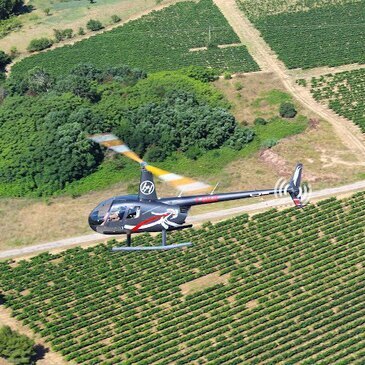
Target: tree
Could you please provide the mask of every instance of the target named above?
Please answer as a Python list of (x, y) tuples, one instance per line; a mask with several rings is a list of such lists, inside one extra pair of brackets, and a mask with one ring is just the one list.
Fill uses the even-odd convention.
[(51, 47), (53, 43), (52, 40), (51, 40), (47, 38), (40, 38), (38, 39), (32, 39), (27, 48), (27, 50), (30, 52), (40, 51), (45, 49)]
[(0, 70), (3, 70), (7, 64), (11, 62), (11, 57), (3, 51), (0, 50)]
[(34, 341), (26, 336), (14, 331), (8, 326), (4, 326), (0, 328), (0, 356), (8, 360), (9, 362), (20, 365), (28, 365), (33, 363), (32, 358), (35, 354)]
[(97, 20), (90, 19), (87, 23), (86, 27), (88, 27), (86, 28), (92, 31), (96, 31), (99, 30), (103, 28), (103, 26), (101, 22)]
[(6, 19), (10, 17), (11, 15), (15, 14), (19, 11), (23, 4), (23, 0), (0, 0), (0, 20)]
[(279, 113), (281, 117), (288, 118), (293, 118), (296, 116), (297, 112), (294, 105), (292, 103), (286, 102), (280, 105)]
[(27, 80), (28, 88), (29, 92), (38, 94), (41, 93), (49, 91), (52, 87), (54, 82), (54, 80), (51, 76), (45, 69), (38, 67), (35, 68), (29, 71)]

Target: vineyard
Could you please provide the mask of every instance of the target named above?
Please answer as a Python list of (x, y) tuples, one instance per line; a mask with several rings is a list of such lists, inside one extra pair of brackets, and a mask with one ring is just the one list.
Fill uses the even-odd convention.
[[(241, 42), (219, 10), (211, 0), (200, 0), (200, 2), (185, 2), (174, 5), (160, 11), (155, 11), (137, 20), (129, 22), (123, 26), (79, 42), (74, 45), (68, 45), (43, 53), (26, 58), (15, 65), (11, 71), (15, 74), (22, 74), (36, 66), (44, 67), (55, 75), (65, 74), (77, 64), (83, 62), (91, 62), (95, 66), (103, 68), (113, 65), (127, 64), (147, 71), (172, 70), (191, 65), (196, 65), (212, 67), (234, 71), (255, 71), (259, 69), (244, 45), (234, 45)], [(193, 48), (208, 47), (207, 49), (193, 52), (188, 51)], [(225, 48), (219, 48), (218, 45), (233, 45)]]
[[(317, 8), (313, 5), (305, 11), (287, 12), (279, 14), (255, 16), (255, 13), (246, 10), (250, 7), (243, 1), (241, 8), (249, 15), (251, 20), (260, 31), (265, 40), (278, 55), (288, 68), (311, 68), (321, 66), (335, 66), (347, 64), (364, 62), (365, 26), (365, 0), (361, 0), (357, 2), (324, 6)], [(270, 14), (270, 7), (265, 11)]]
[[(362, 364), (365, 356), (365, 306), (364, 268), (365, 240), (363, 219), (365, 211), (365, 192), (342, 201), (332, 198), (298, 211), (292, 208), (281, 212), (271, 210), (250, 218), (245, 215), (213, 225), (208, 223), (200, 229), (180, 232), (170, 235), (171, 242), (193, 241), (195, 245), (187, 250), (161, 253), (114, 254), (109, 251), (112, 242), (85, 249), (76, 248), (52, 255), (47, 253), (16, 263), (2, 263), (0, 267), (0, 285), (6, 306), (12, 309), (14, 317), (38, 333), (67, 360), (82, 364), (205, 364)], [(159, 239), (144, 235), (136, 239), (136, 244), (147, 244)]]
[(317, 78), (312, 78), (311, 83), (311, 91), (316, 101), (325, 102), (329, 104), (327, 105), (338, 114), (351, 120), (361, 128), (364, 133), (365, 131), (365, 69), (359, 69), (357, 70), (325, 75)]

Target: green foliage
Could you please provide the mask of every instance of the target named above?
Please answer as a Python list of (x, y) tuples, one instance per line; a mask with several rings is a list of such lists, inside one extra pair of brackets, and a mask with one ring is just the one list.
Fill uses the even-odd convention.
[(203, 153), (203, 152), (198, 146), (194, 145), (193, 145), (186, 150), (185, 154), (189, 159), (193, 160), (197, 160)]
[(307, 86), (307, 80), (305, 79), (297, 79), (296, 82), (298, 85), (305, 87)]
[(261, 117), (259, 117), (255, 119), (254, 122), (255, 125), (265, 125), (267, 124), (267, 120)]
[[(249, 54), (245, 46), (238, 46), (223, 48), (216, 48), (198, 52), (188, 52), (190, 48), (206, 46), (209, 25), (213, 28), (212, 37), (217, 44), (229, 44), (241, 42), (218, 9), (211, 0), (203, 0), (199, 2), (181, 2), (159, 11), (153, 12), (141, 18), (127, 23), (122, 26), (76, 43), (55, 49), (51, 51), (25, 58), (12, 68), (12, 73), (20, 76), (36, 66), (44, 67), (52, 74), (56, 76), (66, 74), (78, 63), (92, 62), (95, 66), (103, 69), (113, 64), (125, 64), (151, 72), (167, 70), (176, 70), (189, 65), (203, 66), (223, 70), (227, 69), (233, 72), (245, 72), (258, 70), (258, 66)], [(95, 50), (104, 49), (95, 57)]]
[(31, 41), (26, 49), (30, 52), (40, 51), (48, 48), (52, 46), (53, 43), (52, 40), (44, 37), (43, 38), (35, 39), (31, 40)]
[(158, 103), (148, 103), (123, 115), (122, 123), (116, 130), (117, 134), (122, 138), (127, 141), (129, 146), (141, 156), (149, 149), (151, 149), (150, 155), (156, 160), (160, 160), (175, 150), (185, 151), (194, 145), (203, 150), (219, 149), (224, 143), (234, 145), (238, 150), (253, 139), (253, 131), (237, 129), (234, 117), (225, 110), (220, 108), (214, 108), (198, 102), (194, 95), (179, 91), (175, 91), (166, 94), (163, 101)]
[(216, 70), (209, 68), (199, 66), (195, 66), (193, 65), (191, 66), (185, 67), (179, 70), (181, 73), (202, 82), (212, 82), (218, 79), (218, 74), (217, 70)]
[(316, 6), (295, 12), (286, 12), (279, 14), (259, 16), (251, 19), (258, 28), (265, 40), (278, 55), (288, 68), (310, 68), (322, 66), (336, 66), (355, 63), (363, 63), (363, 42), (358, 40), (365, 38), (365, 29), (363, 25), (365, 21), (364, 0), (344, 4), (332, 4), (320, 7)]
[[(15, 265), (0, 262), (0, 284), (7, 304), (16, 319), (25, 322), (70, 363), (147, 364), (159, 363), (176, 364), (208, 363), (221, 364), (310, 364), (335, 364), (345, 358), (362, 360), (365, 347), (364, 341), (359, 341), (363, 333), (364, 311), (364, 285), (363, 254), (365, 247), (363, 231), (363, 219), (365, 212), (365, 193), (361, 192), (346, 200), (329, 199), (306, 206), (305, 211), (292, 208), (279, 211), (272, 209), (251, 217), (243, 215), (214, 224), (208, 223), (198, 229), (170, 232), (169, 242), (199, 242), (182, 253), (171, 250), (163, 254), (139, 255), (110, 255), (110, 248), (118, 244), (115, 240), (84, 249), (77, 247), (55, 254), (43, 253), (29, 260), (21, 260)], [(157, 245), (161, 237), (144, 234), (134, 238), (136, 245)], [(121, 276), (128, 277), (128, 282), (121, 281)]]
[(294, 104), (285, 102), (287, 103), (283, 103), (280, 105), (279, 112), (280, 116), (286, 118), (293, 118), (296, 116), (297, 112), (295, 108)]
[(360, 69), (358, 70), (349, 71), (338, 73), (325, 75), (316, 78), (312, 78), (311, 83), (311, 91), (315, 100), (328, 103), (328, 106), (338, 114), (352, 121), (360, 127), (363, 132), (365, 132), (365, 91), (364, 87), (365, 77), (365, 69)]
[(1, 20), (0, 21), (0, 39), (4, 37), (8, 34), (14, 30), (20, 29), (22, 26), (20, 19), (14, 16), (11, 17), (7, 19)]
[(232, 77), (232, 76), (230, 72), (224, 72), (224, 79), (228, 80), (233, 78)]
[(3, 20), (8, 18), (12, 15), (17, 13), (19, 11), (23, 4), (23, 0), (0, 0), (0, 20)]
[(83, 27), (79, 27), (78, 31), (78, 35), (84, 35), (85, 33), (84, 28)]
[(279, 142), (275, 139), (270, 139), (263, 141), (261, 145), (262, 148), (267, 149), (265, 148), (270, 148), (276, 145)]
[(56, 42), (59, 42), (63, 40), (72, 38), (73, 36), (73, 30), (71, 29), (63, 29), (65, 30), (54, 29), (54, 34)]
[(3, 51), (0, 50), (0, 71), (2, 71), (5, 67), (7, 64), (11, 62), (11, 60), (10, 56)]
[(116, 16), (115, 14), (111, 16), (111, 19), (113, 23), (117, 23), (121, 21), (121, 19), (117, 14)]
[(4, 358), (11, 363), (19, 365), (28, 365), (33, 364), (32, 357), (36, 354), (34, 348), (35, 344), (33, 340), (12, 330), (9, 326), (2, 326), (0, 329), (0, 357)]
[[(0, 107), (0, 120), (4, 121), (0, 127), (0, 158), (0, 195), (48, 195), (63, 189), (69, 184), (99, 170), (98, 166), (103, 158), (99, 148), (86, 140), (86, 134), (109, 131), (112, 129), (138, 153), (150, 161), (161, 161), (176, 150), (185, 151), (196, 145), (201, 152), (218, 148), (226, 144), (238, 150), (254, 138), (251, 130), (238, 128), (233, 116), (224, 107), (228, 105), (220, 93), (210, 85), (176, 72), (159, 73), (146, 78), (146, 73), (125, 66), (113, 67), (103, 71), (88, 64), (81, 64), (74, 68), (69, 75), (58, 78), (51, 77), (45, 70), (38, 68), (31, 70), (25, 78), (10, 77), (6, 85), (9, 95)], [(190, 158), (194, 151), (190, 150)], [(195, 153), (194, 160), (199, 156)]]
[(95, 31), (99, 30), (103, 28), (103, 26), (101, 22), (97, 20), (90, 19), (87, 23), (86, 26), (87, 29), (91, 31)]

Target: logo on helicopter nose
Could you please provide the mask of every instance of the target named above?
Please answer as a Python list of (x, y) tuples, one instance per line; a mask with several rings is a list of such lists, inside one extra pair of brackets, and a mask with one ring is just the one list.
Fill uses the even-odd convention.
[(140, 191), (145, 195), (149, 195), (153, 193), (155, 189), (155, 187), (154, 183), (148, 180), (144, 180), (140, 185)]

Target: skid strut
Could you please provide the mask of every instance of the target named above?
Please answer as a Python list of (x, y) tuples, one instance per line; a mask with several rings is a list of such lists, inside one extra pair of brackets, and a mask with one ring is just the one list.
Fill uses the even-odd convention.
[(161, 246), (131, 246), (131, 234), (129, 233), (127, 234), (127, 238), (126, 242), (127, 246), (121, 247), (116, 247), (112, 248), (113, 253), (114, 252), (123, 251), (148, 251), (163, 250), (167, 250), (185, 247), (193, 245), (191, 244), (193, 243), (189, 242), (178, 244), (167, 245), (167, 232), (166, 230), (162, 230), (162, 239)]

